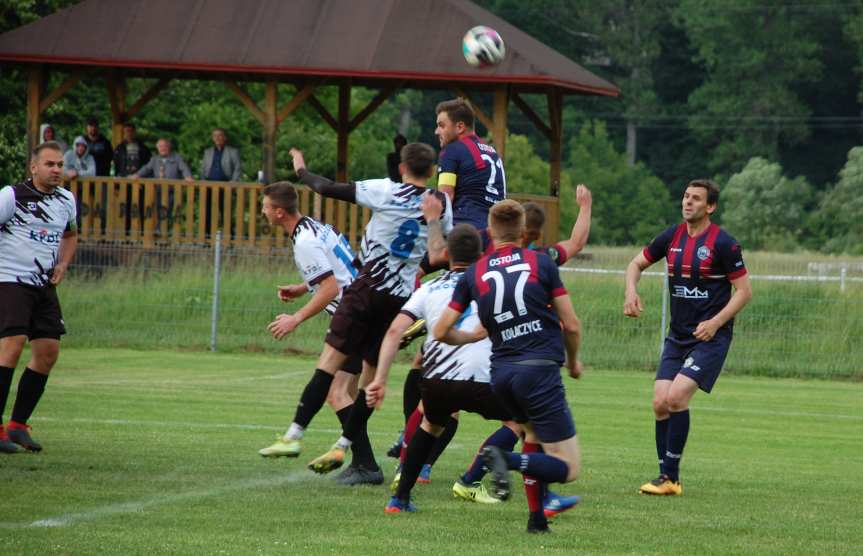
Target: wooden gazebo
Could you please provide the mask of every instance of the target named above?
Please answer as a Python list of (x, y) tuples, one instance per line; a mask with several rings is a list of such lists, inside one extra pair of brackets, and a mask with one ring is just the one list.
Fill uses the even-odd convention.
[[(32, 148), (37, 140), (41, 114), (84, 77), (104, 79), (111, 108), (113, 144), (121, 142), (122, 123), (138, 113), (175, 79), (223, 81), (262, 125), (264, 181), (274, 175), (276, 135), (280, 124), (305, 102), (337, 133), (337, 179), (346, 181), (349, 134), (396, 91), (405, 88), (442, 89), (470, 99), (480, 94), (493, 94), (492, 112), (486, 113), (474, 102), (479, 120), (490, 130), (496, 149), (504, 156), (509, 103), (518, 107), (550, 141), (549, 196), (558, 195), (561, 167), (563, 95), (571, 94), (617, 96), (618, 89), (501, 19), (465, 0), (88, 0), (0, 36), (0, 63), (27, 66), (27, 141)], [(464, 62), (459, 46), (465, 30), (480, 24), (492, 26), (503, 36), (508, 50), (505, 62), (492, 69), (473, 69)], [(224, 215), (237, 214), (239, 221), (230, 226), (238, 232), (248, 226), (253, 240), (255, 192), (242, 193), (254, 185), (200, 182), (190, 187), (236, 190), (221, 208)], [(113, 198), (125, 198), (116, 188), (160, 186), (184, 188), (187, 184), (107, 178), (93, 180), (112, 190), (106, 209), (92, 215), (91, 227), (104, 231), (122, 217), (118, 208), (109, 206)], [(361, 226), (355, 210), (328, 203), (323, 216), (355, 236)], [(371, 102), (356, 114), (350, 114), (350, 96), (353, 85), (379, 90)], [(155, 84), (137, 99), (128, 99), (126, 80), (133, 77), (156, 78)], [(338, 87), (338, 110), (332, 114), (314, 95), (320, 87)], [(261, 106), (242, 87), (245, 82), (265, 82), (265, 98)], [(525, 100), (526, 93), (546, 96), (547, 116), (536, 113)], [(209, 233), (200, 222), (169, 225), (164, 231)], [(277, 84), (294, 84), (297, 93), (291, 99), (278, 99)], [(55, 89), (46, 90), (48, 72), (58, 72), (67, 76)], [(550, 219), (548, 233), (557, 233), (557, 204), (549, 198)], [(140, 231), (146, 239), (148, 224), (141, 221)], [(174, 197), (194, 201), (188, 191)], [(197, 213), (190, 205), (185, 211), (193, 220)], [(149, 223), (151, 233), (159, 224)]]

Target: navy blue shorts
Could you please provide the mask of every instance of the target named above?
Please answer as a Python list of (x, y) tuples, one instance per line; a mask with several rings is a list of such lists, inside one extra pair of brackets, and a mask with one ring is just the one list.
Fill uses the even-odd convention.
[(492, 363), (491, 374), (491, 383), (494, 392), (512, 415), (515, 421), (521, 423), (529, 422), (540, 441), (548, 443), (563, 441), (576, 435), (575, 424), (567, 403), (559, 366), (554, 365), (538, 367), (518, 365), (510, 363)]
[(690, 378), (696, 382), (701, 390), (709, 393), (718, 378), (730, 347), (732, 335), (730, 331), (720, 329), (711, 341), (706, 342), (695, 339), (683, 340), (671, 337), (666, 337), (660, 363), (656, 376), (656, 380), (674, 380), (675, 376), (679, 373)]

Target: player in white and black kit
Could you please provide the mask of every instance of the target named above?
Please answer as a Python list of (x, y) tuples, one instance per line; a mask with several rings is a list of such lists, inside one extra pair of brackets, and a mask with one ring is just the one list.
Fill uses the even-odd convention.
[[(346, 238), (331, 226), (301, 214), (298, 209), (298, 193), (290, 182), (279, 182), (266, 186), (263, 191), (262, 213), (270, 225), (282, 227), (291, 239), (295, 264), (303, 279), (303, 283), (278, 287), (279, 298), (285, 301), (298, 298), (309, 292), (313, 293), (311, 299), (294, 314), (281, 314), (267, 327), (275, 339), (281, 339), (293, 332), (302, 322), (323, 311), (333, 315), (336, 311), (343, 292), (351, 283), (358, 273), (360, 265)], [(327, 400), (343, 424), (346, 420), (353, 398), (349, 393), (355, 386), (363, 365), (360, 357), (351, 357), (335, 372), (317, 368), (302, 394), (293, 421), (285, 434), (269, 447), (260, 450), (259, 454), (266, 457), (284, 456), (297, 458), (301, 451), (304, 431)]]
[[(294, 167), (301, 181), (322, 195), (358, 204), (372, 210), (372, 217), (365, 229), (360, 256), (363, 266), (361, 273), (345, 292), (327, 333), (325, 346), (319, 361), (319, 369), (338, 369), (349, 355), (360, 355), (363, 359), (363, 374), (360, 380), (360, 389), (340, 439), (330, 451), (311, 462), (308, 467), (317, 472), (326, 473), (341, 466), (348, 446), (354, 451), (351, 466), (336, 479), (342, 484), (383, 483), (383, 475), (375, 460), (368, 438), (366, 426), (372, 410), (367, 407), (363, 387), (374, 378), (380, 345), (390, 323), (413, 291), (420, 261), (426, 253), (429, 223), (438, 222), (447, 233), (452, 227), (452, 209), (449, 199), (441, 193), (427, 191), (426, 184), (434, 171), (435, 152), (429, 145), (413, 143), (403, 147), (400, 168), (403, 184), (387, 179), (366, 180), (353, 183), (336, 183), (307, 171), (301, 151), (291, 149)], [(436, 201), (422, 204), (423, 196), (432, 194)]]
[[(66, 332), (56, 289), (73, 257), (77, 243), (76, 204), (72, 193), (60, 187), (62, 183), (63, 152), (56, 142), (46, 142), (38, 146), (32, 153), (30, 165), (31, 177), (23, 182), (0, 189), (0, 452), (15, 453), (19, 446), (31, 451), (40, 451), (42, 446), (31, 438), (27, 422), (41, 397), (49, 375), (59, 355), (60, 337)], [(17, 394), (8, 426), (4, 430), (2, 416), (10, 390), (14, 370), (28, 338), (30, 342), (31, 357), (19, 381)]]

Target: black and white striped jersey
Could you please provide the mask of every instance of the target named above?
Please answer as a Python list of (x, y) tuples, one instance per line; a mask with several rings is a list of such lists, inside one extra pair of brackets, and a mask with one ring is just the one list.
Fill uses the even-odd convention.
[[(423, 346), (423, 378), (430, 378), (459, 381), (490, 382), (491, 341), (486, 338), (478, 342), (456, 346), (433, 340), (429, 334)], [(415, 319), (425, 319), (427, 328), (433, 329), (441, 315), (448, 306), (454, 289), (464, 271), (448, 271), (441, 276), (424, 284), (416, 290), (402, 308), (401, 312)], [(461, 330), (474, 330), (480, 323), (477, 312), (476, 302), (472, 302), (462, 315), (455, 327)]]
[[(360, 259), (363, 263), (363, 272), (374, 289), (399, 297), (408, 297), (414, 289), (418, 267), (427, 250), (428, 231), (427, 224), (420, 208), (422, 196), (428, 189), (410, 184), (394, 182), (387, 178), (356, 182), (356, 203), (372, 210), (372, 216), (366, 228), (361, 245)], [(448, 233), (452, 227), (452, 208), (449, 198), (442, 193), (435, 191), (445, 206), (441, 221), (444, 233)]]
[(21, 284), (40, 287), (48, 284), (54, 267), (57, 263), (60, 243), (65, 231), (76, 231), (76, 203), (72, 193), (62, 188), (55, 189), (53, 193), (42, 193), (33, 185), (32, 178), (24, 182), (0, 188), (0, 282)]
[(330, 276), (334, 276), (340, 289), (339, 295), (325, 308), (330, 315), (334, 314), (340, 300), (342, 292), (349, 286), (358, 273), (358, 261), (347, 239), (330, 225), (322, 223), (305, 215), (297, 224), (291, 236), (295, 264), (309, 290), (315, 292), (323, 280)]

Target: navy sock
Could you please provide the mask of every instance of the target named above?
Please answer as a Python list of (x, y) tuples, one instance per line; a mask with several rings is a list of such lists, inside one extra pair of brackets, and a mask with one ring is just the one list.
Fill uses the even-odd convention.
[[(518, 437), (508, 426), (501, 426), (486, 439), (480, 448), (480, 452), (484, 446), (496, 446), (505, 452), (511, 452), (514, 448), (518, 441)], [(468, 485), (482, 480), (486, 473), (484, 465), (478, 453), (468, 470), (462, 475), (461, 479), (462, 483)]]
[(27, 367), (19, 379), (18, 390), (12, 413), (11, 420), (23, 425), (27, 422), (41, 397), (44, 391), (46, 383), (48, 379), (48, 375), (39, 373)]
[(664, 469), (669, 478), (673, 481), (679, 481), (679, 467), (689, 430), (690, 422), (690, 418), (689, 409), (678, 412), (671, 412), (668, 422), (667, 448), (664, 459)]
[(3, 421), (2, 416), (5, 411), (6, 404), (11, 387), (12, 380), (13, 378), (14, 368), (8, 367), (0, 366), (0, 425)]
[(419, 385), (422, 375), (422, 369), (415, 368), (409, 370), (404, 384), (403, 393), (403, 410), (405, 422), (409, 419), (411, 415), (417, 407), (421, 398), (421, 394)]
[(293, 422), (305, 429), (324, 404), (334, 377), (330, 374), (320, 369), (316, 369), (314, 374), (307, 384), (302, 394), (298, 404)]
[(546, 483), (557, 482), (562, 483), (566, 481), (569, 471), (568, 465), (564, 461), (552, 456), (542, 453), (535, 453), (523, 454), (513, 453), (505, 453), (509, 469), (518, 471), (524, 474), (529, 475)]
[(667, 439), (669, 418), (655, 421), (655, 433), (656, 451), (658, 459), (660, 475), (661, 474), (665, 473), (664, 466), (664, 461)]
[(423, 465), (438, 439), (420, 427), (414, 434), (407, 448), (407, 453), (405, 462), (401, 470), (401, 475), (396, 494), (398, 498), (404, 501), (409, 500), (410, 493), (416, 482)]
[(425, 463), (432, 466), (436, 463), (437, 460), (446, 448), (456, 433), (459, 422), (457, 418), (450, 417), (447, 422), (445, 428), (440, 437), (438, 437)]

